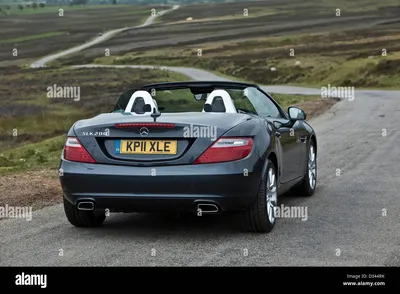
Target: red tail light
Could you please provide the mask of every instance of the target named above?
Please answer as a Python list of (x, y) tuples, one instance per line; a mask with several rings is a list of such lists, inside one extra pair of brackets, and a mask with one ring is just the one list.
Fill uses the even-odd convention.
[(68, 137), (66, 141), (66, 143), (64, 147), (64, 158), (67, 160), (76, 162), (95, 163), (97, 163), (96, 162), (86, 149), (84, 148), (76, 137)]
[(242, 159), (248, 156), (252, 150), (253, 142), (253, 138), (220, 138), (207, 149), (194, 163), (195, 164), (213, 163), (226, 162), (238, 160)]
[(118, 128), (136, 128), (140, 127), (155, 128), (174, 128), (175, 126), (175, 124), (165, 123), (120, 123), (115, 125)]

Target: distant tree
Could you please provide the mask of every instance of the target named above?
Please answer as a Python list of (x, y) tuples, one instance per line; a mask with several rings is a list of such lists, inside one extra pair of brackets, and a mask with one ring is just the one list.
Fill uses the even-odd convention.
[(25, 7), (21, 4), (18, 4), (18, 8), (21, 10), (25, 9), (23, 8)]
[(6, 7), (7, 10), (10, 10), (11, 8), (8, 4)]
[(25, 7), (27, 8), (31, 8), (31, 4), (26, 4)]
[(32, 2), (32, 7), (33, 9), (37, 9), (38, 6), (36, 2), (34, 2), (33, 4)]
[(117, 0), (112, 0), (112, 4), (115, 5), (117, 4)]
[(45, 3), (39, 3), (39, 7), (43, 8), (44, 6), (45, 8)]

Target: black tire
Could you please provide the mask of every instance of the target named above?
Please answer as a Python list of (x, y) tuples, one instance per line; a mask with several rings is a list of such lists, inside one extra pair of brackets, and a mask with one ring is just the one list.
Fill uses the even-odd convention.
[[(269, 213), (267, 208), (267, 204), (266, 195), (267, 189), (268, 173), (270, 169), (273, 169), (275, 176), (275, 185), (277, 190), (277, 176), (276, 169), (274, 165), (271, 160), (268, 160), (268, 165), (266, 173), (263, 175), (258, 191), (257, 195), (254, 202), (244, 213), (244, 223), (247, 231), (261, 233), (271, 232), (274, 226), (276, 221), (275, 216), (272, 223), (269, 219)], [(275, 215), (275, 210), (273, 209), (270, 211)], [(275, 201), (275, 208), (277, 204), (277, 201)], [(278, 196), (278, 191), (276, 191), (276, 192)]]
[[(307, 154), (307, 160), (306, 164), (307, 168), (306, 173), (303, 180), (302, 181), (294, 190), (295, 194), (299, 196), (305, 197), (309, 197), (313, 195), (315, 191), (317, 183), (317, 154), (315, 150), (315, 145), (311, 139), (308, 149)], [(315, 182), (314, 187), (311, 187), (310, 183), (309, 168), (309, 162), (310, 150), (312, 146), (315, 152)]]
[(78, 210), (76, 206), (71, 203), (63, 197), (64, 201), (64, 210), (67, 218), (69, 222), (73, 225), (77, 227), (96, 227), (102, 225), (106, 217), (105, 211), (84, 211)]

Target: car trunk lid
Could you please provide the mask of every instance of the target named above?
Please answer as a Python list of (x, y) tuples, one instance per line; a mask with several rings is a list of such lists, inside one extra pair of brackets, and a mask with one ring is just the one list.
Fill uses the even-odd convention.
[(79, 121), (74, 128), (76, 134), (80, 142), (93, 157), (97, 163), (147, 166), (158, 165), (191, 164), (216, 140), (233, 127), (249, 119), (248, 115), (243, 114), (209, 113), (164, 113), (156, 121), (150, 116), (127, 115), (119, 113), (102, 114), (92, 119)]

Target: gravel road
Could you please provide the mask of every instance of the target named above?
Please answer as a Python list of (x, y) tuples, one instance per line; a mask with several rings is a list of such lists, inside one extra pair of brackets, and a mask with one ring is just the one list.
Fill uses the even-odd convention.
[(136, 29), (144, 27), (149, 26), (154, 22), (157, 17), (174, 10), (178, 9), (181, 6), (175, 5), (170, 9), (161, 11), (156, 15), (152, 15), (146, 19), (144, 23), (138, 26), (132, 27), (128, 27), (112, 30), (105, 33), (95, 38), (94, 39), (83, 44), (69, 49), (61, 52), (50, 55), (38, 60), (31, 64), (32, 68), (44, 67), (47, 63), (55, 60), (61, 57), (74, 53), (78, 52), (82, 50), (90, 47), (94, 45), (102, 42), (121, 32), (129, 30)]

